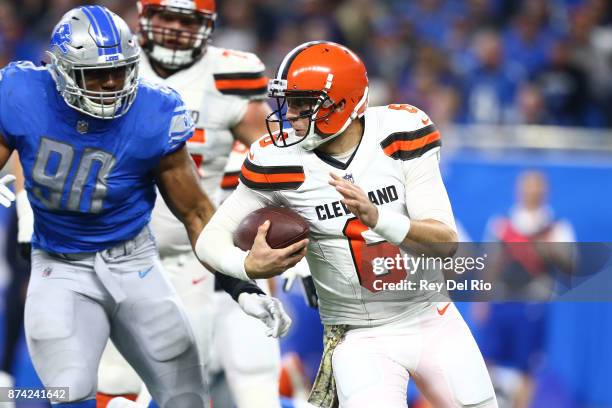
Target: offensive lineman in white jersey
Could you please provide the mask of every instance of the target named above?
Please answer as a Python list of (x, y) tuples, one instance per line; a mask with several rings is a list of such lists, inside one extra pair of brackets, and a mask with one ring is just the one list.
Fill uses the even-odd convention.
[[(219, 188), (227, 160), (235, 140), (249, 144), (266, 132), (265, 119), (271, 110), (265, 102), (267, 83), (263, 64), (254, 54), (218, 48), (208, 45), (216, 17), (215, 0), (143, 0), (138, 2), (141, 42), (145, 57), (141, 59), (140, 76), (150, 82), (166, 85), (178, 91), (194, 119), (197, 130), (187, 146), (199, 170), (202, 187), (213, 197)], [(231, 293), (246, 315), (230, 297), (221, 291), (213, 297), (215, 283), (212, 275), (204, 269), (193, 253), (183, 226), (170, 211), (162, 198), (156, 201), (151, 223), (163, 264), (185, 307), (206, 366), (210, 357), (213, 317), (218, 339), (224, 344), (223, 354), (217, 356), (224, 370), (238, 408), (262, 406), (279, 408), (278, 381), (280, 366), (280, 352), (278, 340), (266, 336), (266, 327), (250, 316), (257, 317), (273, 328), (267, 332), (275, 337), (286, 334), (290, 321), (277, 299), (253, 292), (249, 287), (238, 287)], [(100, 363), (98, 385), (98, 408), (103, 408), (117, 395), (134, 401), (141, 388), (142, 381), (109, 341)], [(32, 234), (32, 216), (24, 191), (18, 195), (18, 208), (20, 215), (20, 242), (29, 242)], [(249, 352), (253, 346), (257, 348), (259, 358), (255, 359)], [(217, 319), (215, 309), (224, 311)]]
[[(269, 96), (277, 98), (278, 110), (267, 121), (270, 125), (283, 119), (293, 126), (279, 134), (270, 126), (270, 135), (254, 143), (243, 166), (238, 189), (219, 207), (196, 246), (197, 256), (220, 272), (243, 279), (267, 277), (280, 274), (305, 252), (318, 294), (321, 318), (325, 326), (325, 347), (318, 375), (310, 397), (310, 403), (322, 407), (406, 407), (407, 384), (410, 376), (434, 407), (497, 407), (496, 398), (481, 354), (466, 324), (453, 304), (436, 302), (435, 293), (424, 291), (391, 291), (382, 289), (382, 284), (431, 277), (420, 270), (413, 276), (399, 266), (377, 273), (374, 268), (376, 257), (393, 258), (400, 254), (451, 256), (456, 249), (457, 236), (452, 211), (438, 167), (440, 134), (426, 114), (410, 105), (393, 105), (367, 108), (368, 82), (365, 66), (355, 54), (343, 46), (328, 42), (310, 42), (297, 47), (286, 56), (269, 86)], [(268, 205), (288, 206), (304, 217), (310, 224), (310, 240), (304, 240), (286, 249), (272, 250), (264, 240), (270, 222), (263, 223), (250, 253), (233, 246), (232, 235), (244, 214)]]

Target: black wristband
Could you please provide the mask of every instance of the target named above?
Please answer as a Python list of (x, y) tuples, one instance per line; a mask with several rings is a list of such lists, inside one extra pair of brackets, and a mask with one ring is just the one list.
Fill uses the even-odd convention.
[(246, 281), (220, 273), (215, 271), (216, 284), (233, 298), (237, 302), (240, 294), (245, 293), (251, 293), (265, 295), (265, 292), (252, 280)]
[(25, 261), (30, 262), (31, 258), (31, 254), (32, 248), (31, 243), (18, 243), (18, 246), (19, 254)]

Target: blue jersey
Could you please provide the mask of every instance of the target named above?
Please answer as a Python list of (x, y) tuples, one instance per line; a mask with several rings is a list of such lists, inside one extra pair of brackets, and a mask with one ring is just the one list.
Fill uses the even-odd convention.
[(35, 218), (33, 246), (50, 252), (61, 253), (94, 252), (109, 248), (136, 235), (149, 221), (156, 197), (155, 172), (162, 158), (182, 147), (193, 132), (193, 121), (178, 94), (170, 89), (141, 82), (134, 102), (130, 110), (122, 117), (110, 120), (98, 119), (82, 114), (68, 106), (56, 89), (55, 83), (47, 70), (28, 63), (13, 63), (0, 71), (0, 131), (10, 148), (18, 150), (24, 171), (26, 188)]

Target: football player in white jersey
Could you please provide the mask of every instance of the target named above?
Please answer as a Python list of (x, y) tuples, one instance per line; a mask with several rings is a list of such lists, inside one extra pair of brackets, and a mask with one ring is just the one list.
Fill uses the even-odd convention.
[[(310, 42), (297, 47), (286, 56), (269, 86), (269, 96), (277, 98), (279, 109), (268, 117), (269, 135), (252, 144), (241, 173), (239, 188), (219, 207), (195, 248), (198, 257), (220, 272), (243, 279), (267, 277), (279, 274), (296, 263), (305, 252), (317, 291), (321, 318), (325, 326), (325, 346), (320, 368), (309, 400), (313, 405), (323, 407), (406, 407), (406, 390), (410, 376), (434, 407), (496, 407), (497, 402), (482, 356), (467, 326), (454, 305), (437, 297), (434, 290), (394, 290), (385, 284), (406, 282), (416, 279), (440, 280), (439, 271), (419, 269), (408, 274), (403, 264), (388, 264), (383, 271), (377, 270), (377, 259), (393, 259), (397, 256), (452, 256), (456, 249), (457, 234), (451, 207), (439, 170), (440, 134), (426, 113), (408, 104), (367, 107), (368, 81), (365, 66), (353, 52), (338, 44), (327, 42)], [(268, 205), (288, 206), (304, 217), (310, 225), (310, 238), (283, 249), (271, 249), (264, 239), (270, 223), (262, 224), (251, 250), (246, 253), (233, 245), (232, 234), (246, 213)], [(273, 127), (282, 121), (292, 126), (278, 133)]]
[[(219, 189), (225, 166), (235, 140), (249, 144), (266, 132), (265, 119), (271, 111), (265, 100), (267, 85), (263, 64), (254, 54), (214, 47), (209, 44), (216, 17), (215, 0), (142, 0), (138, 2), (141, 46), (145, 54), (140, 63), (140, 76), (150, 82), (166, 85), (178, 91), (192, 115), (196, 126), (196, 134), (186, 145), (198, 167), (203, 188), (213, 197)], [(185, 306), (206, 365), (208, 363), (213, 323), (221, 331), (215, 335), (223, 342), (223, 354), (218, 356), (238, 407), (279, 407), (278, 380), (280, 369), (280, 352), (278, 340), (267, 336), (266, 326), (250, 316), (256, 316), (276, 328), (274, 336), (286, 333), (290, 320), (276, 299), (255, 293), (249, 288), (237, 288), (232, 295), (241, 307), (222, 291), (213, 297), (215, 283), (212, 274), (205, 270), (194, 255), (183, 227), (161, 198), (156, 203), (151, 222), (162, 261), (173, 284)], [(141, 389), (141, 380), (109, 341), (99, 368), (98, 407), (103, 408), (115, 395), (134, 400)], [(20, 211), (20, 242), (29, 242), (32, 232), (32, 216), (25, 192), (17, 196)], [(214, 323), (215, 309), (224, 311)], [(257, 347), (258, 360), (249, 351)]]

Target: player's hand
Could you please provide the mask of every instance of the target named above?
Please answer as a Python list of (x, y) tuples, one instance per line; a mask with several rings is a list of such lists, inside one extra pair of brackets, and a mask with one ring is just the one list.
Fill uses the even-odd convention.
[(268, 327), (267, 335), (274, 338), (283, 337), (287, 334), (292, 322), (290, 318), (285, 311), (281, 302), (277, 299), (269, 296), (251, 293), (241, 293), (238, 298), (238, 303), (243, 311), (247, 314), (260, 320)]
[(279, 249), (272, 249), (267, 243), (266, 236), (270, 226), (270, 221), (265, 221), (259, 228), (252, 247), (248, 255), (245, 260), (245, 270), (250, 279), (256, 279), (269, 278), (279, 275), (288, 269), (294, 266), (305, 256), (309, 239), (304, 239), (285, 248)]
[(343, 196), (343, 200), (341, 200), (355, 216), (357, 216), (361, 222), (369, 228), (373, 228), (378, 223), (378, 210), (374, 204), (369, 199), (363, 190), (358, 186), (330, 172), (331, 179), (328, 183), (335, 187), (338, 192)]
[(14, 175), (8, 175), (3, 176), (5, 177), (0, 178), (0, 204), (8, 208), (10, 207), (12, 202), (15, 201), (16, 197), (14, 193), (6, 186), (16, 179)]

